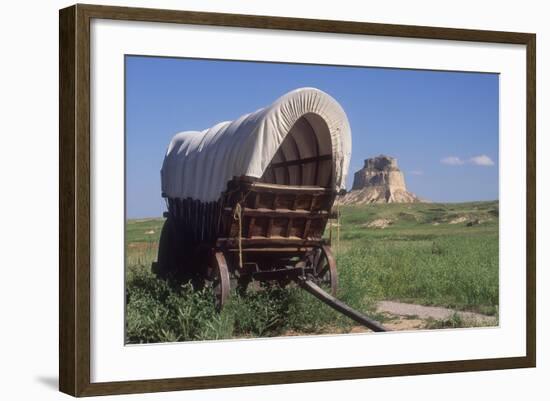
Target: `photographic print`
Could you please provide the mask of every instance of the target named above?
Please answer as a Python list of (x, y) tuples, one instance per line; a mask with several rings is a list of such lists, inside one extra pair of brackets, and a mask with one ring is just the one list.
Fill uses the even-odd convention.
[(74, 396), (136, 393), (536, 367), (536, 162), (536, 34), (526, 33), (187, 11), (80, 5), (59, 10), (59, 389)]
[(125, 228), (126, 344), (135, 344), (312, 335), (340, 335), (354, 333), (494, 327), (499, 325), (499, 74), (354, 66), (300, 64), (126, 55), (125, 60)]

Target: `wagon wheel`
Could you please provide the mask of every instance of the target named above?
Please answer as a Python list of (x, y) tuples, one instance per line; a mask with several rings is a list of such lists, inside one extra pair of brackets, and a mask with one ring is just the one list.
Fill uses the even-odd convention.
[(230, 276), (226, 260), (223, 252), (215, 251), (212, 256), (208, 271), (208, 275), (211, 281), (211, 284), (214, 295), (216, 308), (219, 312), (222, 309), (228, 298), (230, 293)]
[(335, 259), (329, 246), (324, 245), (320, 248), (316, 249), (313, 258), (314, 278), (316, 283), (322, 287), (329, 287), (332, 295), (336, 296), (338, 285), (338, 278)]

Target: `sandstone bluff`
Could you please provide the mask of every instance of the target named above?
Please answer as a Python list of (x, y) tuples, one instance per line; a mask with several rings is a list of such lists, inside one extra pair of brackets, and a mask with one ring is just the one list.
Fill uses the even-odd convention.
[(414, 203), (423, 201), (411, 192), (407, 191), (403, 174), (398, 166), (395, 158), (383, 155), (372, 158), (365, 159), (364, 167), (355, 173), (352, 190), (338, 200), (340, 204), (357, 204), (380, 203)]

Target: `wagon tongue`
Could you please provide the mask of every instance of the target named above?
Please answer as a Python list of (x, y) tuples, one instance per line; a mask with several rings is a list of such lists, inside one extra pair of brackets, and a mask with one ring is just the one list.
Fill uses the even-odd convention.
[(300, 277), (297, 281), (300, 286), (308, 292), (329, 306), (359, 323), (376, 332), (384, 332), (390, 331), (378, 322), (355, 310), (341, 301), (326, 292), (311, 280), (306, 277)]

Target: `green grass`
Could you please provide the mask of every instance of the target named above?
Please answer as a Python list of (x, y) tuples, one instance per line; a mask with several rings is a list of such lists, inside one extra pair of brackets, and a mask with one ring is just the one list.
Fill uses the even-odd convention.
[[(369, 291), (378, 299), (390, 299), (425, 304), (496, 313), (498, 306), (498, 219), (493, 215), (498, 209), (498, 202), (477, 202), (460, 204), (397, 204), (347, 207), (342, 208), (341, 253), (338, 261), (341, 272), (351, 268), (360, 276), (367, 277), (364, 290)], [(365, 228), (365, 223), (381, 218), (393, 220), (393, 224), (384, 229)], [(455, 224), (448, 223), (463, 216), (467, 221)], [(480, 222), (469, 227), (469, 222)]]
[[(337, 247), (336, 232), (333, 228), (333, 249), (336, 253), (340, 285), (338, 297), (353, 307), (369, 314), (375, 313), (376, 302), (383, 299), (449, 307), (498, 315), (498, 202), (475, 202), (456, 204), (399, 204), (352, 206), (341, 207), (340, 241)], [(126, 226), (127, 341), (133, 343), (216, 339), (242, 337), (274, 336), (292, 334), (347, 332), (354, 324), (293, 285), (284, 289), (273, 286), (258, 291), (250, 289), (244, 297), (233, 293), (227, 307), (220, 313), (215, 312), (211, 294), (206, 290), (194, 292), (190, 286), (171, 287), (151, 274), (151, 263), (155, 260), (163, 219), (131, 220)], [(463, 327), (469, 323), (455, 319), (448, 322), (428, 322), (428, 328)], [(367, 224), (377, 219), (387, 219), (392, 221), (386, 229), (368, 228)], [(465, 221), (455, 224), (449, 223), (460, 219)]]
[(289, 332), (312, 333), (331, 332), (335, 326), (341, 331), (346, 331), (351, 327), (351, 323), (326, 306), (319, 303), (301, 290), (295, 287), (283, 288), (276, 286), (267, 286), (260, 291), (250, 290), (244, 297), (234, 292), (221, 313), (216, 312), (213, 301), (213, 296), (208, 288), (195, 292), (191, 285), (187, 284), (176, 287), (172, 287), (166, 282), (155, 277), (147, 266), (134, 266), (127, 270), (127, 320), (126, 339), (128, 343), (170, 342), (196, 340), (212, 340), (239, 337), (261, 337), (282, 335)]

